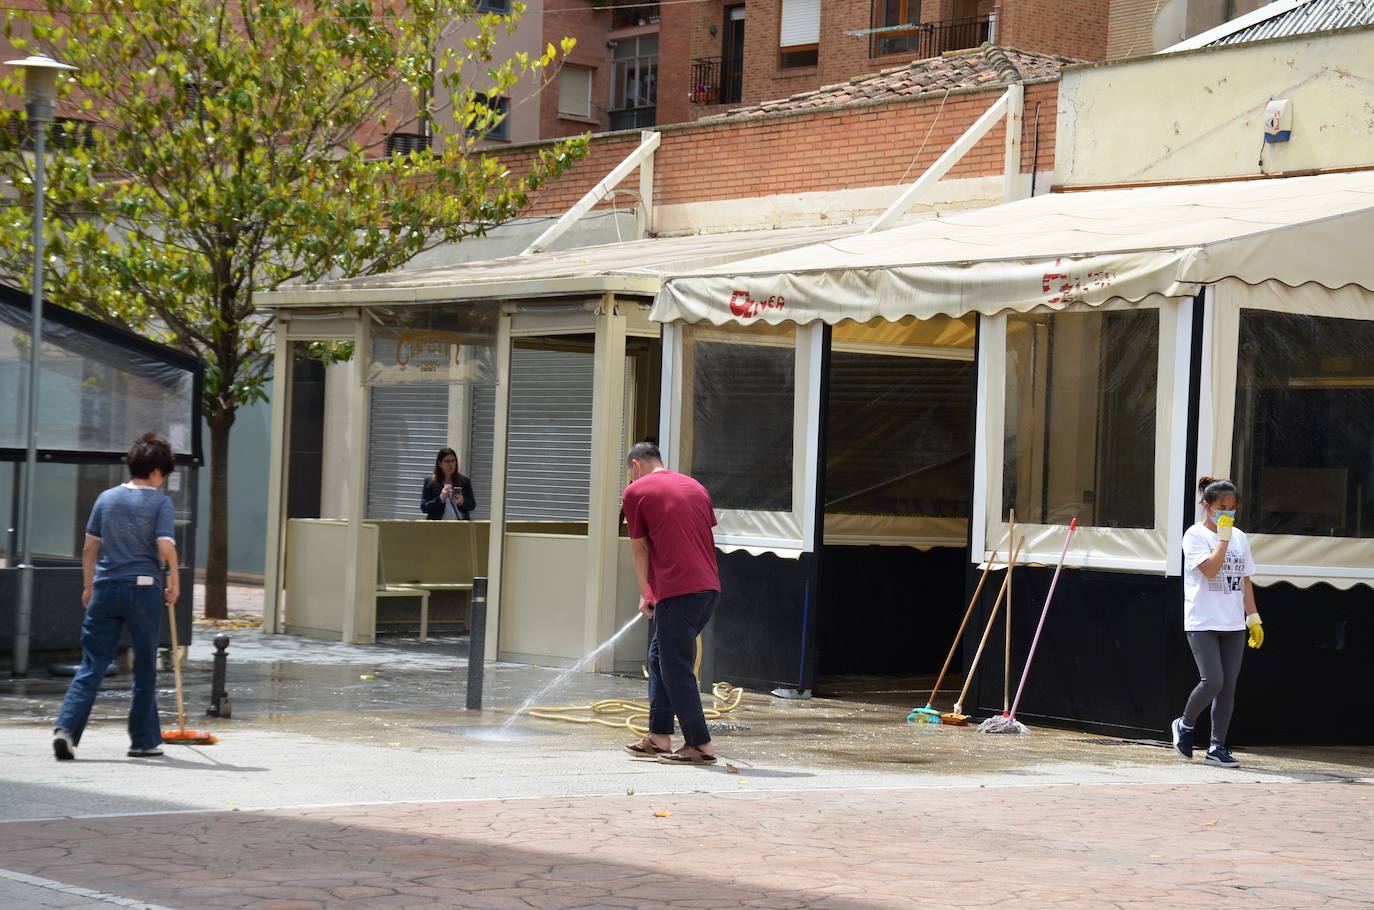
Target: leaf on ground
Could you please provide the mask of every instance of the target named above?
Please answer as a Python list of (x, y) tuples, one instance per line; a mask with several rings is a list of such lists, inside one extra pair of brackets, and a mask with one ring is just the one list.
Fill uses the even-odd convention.
[(671, 816), (672, 814), (671, 810), (664, 809), (662, 810), (656, 811), (653, 813), (654, 817), (662, 818), (666, 818)]
[(1219, 821), (1216, 820), (1210, 820), (1202, 823), (1203, 826), (1212, 827), (1216, 827)]
[(362, 680), (375, 680), (376, 676), (372, 674), (361, 674), (359, 678)]
[(739, 768), (728, 761), (725, 763), (725, 767), (728, 773), (735, 774), (739, 774)]

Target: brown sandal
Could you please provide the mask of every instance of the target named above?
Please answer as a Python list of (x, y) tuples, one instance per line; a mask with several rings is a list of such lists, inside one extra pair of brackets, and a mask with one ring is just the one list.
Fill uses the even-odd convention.
[(658, 762), (666, 764), (711, 765), (717, 763), (717, 755), (708, 755), (692, 747), (684, 747), (674, 752), (664, 752), (655, 757)]
[(637, 758), (653, 759), (662, 754), (670, 754), (671, 750), (658, 747), (652, 744), (649, 739), (646, 737), (640, 741), (625, 745), (625, 751)]

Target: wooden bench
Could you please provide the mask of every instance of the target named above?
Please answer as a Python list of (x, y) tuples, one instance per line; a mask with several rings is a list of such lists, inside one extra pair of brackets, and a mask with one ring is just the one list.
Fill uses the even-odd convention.
[(443, 619), (457, 622), (466, 630), (474, 576), (486, 572), (490, 526), (487, 521), (375, 520), (368, 522), (377, 526), (379, 563), (378, 597), (420, 596), (420, 638), (427, 638), (431, 617), (431, 595), (437, 595), (440, 602), (452, 602), (457, 605), (452, 614)]

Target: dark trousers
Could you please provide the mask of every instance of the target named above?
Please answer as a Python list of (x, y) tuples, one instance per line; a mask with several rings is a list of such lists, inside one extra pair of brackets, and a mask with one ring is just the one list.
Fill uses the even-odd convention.
[(133, 748), (152, 748), (162, 743), (157, 705), (157, 675), (156, 658), (163, 608), (162, 586), (158, 585), (139, 586), (129, 581), (96, 580), (84, 619), (81, 638), (83, 656), (81, 665), (70, 685), (56, 725), (72, 734), (73, 744), (79, 744), (107, 667), (115, 656), (122, 627), (127, 626), (134, 657), (134, 684), (127, 726)]
[(698, 746), (711, 741), (702, 707), (698, 682), (693, 670), (697, 638), (711, 618), (720, 596), (719, 591), (707, 591), (663, 599), (654, 609), (654, 634), (649, 646), (648, 659), (649, 675), (650, 731), (655, 734), (673, 734), (673, 716), (677, 716), (687, 746)]
[(1195, 724), (1203, 711), (1211, 704), (1211, 745), (1225, 746), (1233, 712), (1235, 692), (1248, 634), (1245, 630), (1234, 631), (1190, 631), (1186, 633), (1199, 670), (1200, 680), (1188, 699), (1184, 711), (1184, 722), (1190, 726)]

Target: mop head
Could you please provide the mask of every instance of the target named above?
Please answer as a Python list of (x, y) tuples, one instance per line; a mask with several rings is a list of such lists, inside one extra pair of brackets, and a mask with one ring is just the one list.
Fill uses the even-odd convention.
[(184, 729), (162, 732), (162, 740), (165, 744), (210, 745), (218, 743), (218, 738), (209, 732)]
[(924, 707), (914, 709), (907, 717), (907, 723), (912, 724), (918, 723), (941, 724), (941, 714), (928, 704)]
[(962, 711), (962, 704), (956, 702), (953, 706), (952, 711), (941, 715), (941, 722), (948, 725), (963, 726), (967, 726), (969, 718)]
[(1004, 714), (991, 717), (982, 722), (978, 728), (978, 732), (985, 733), (1025, 734), (1029, 732), (1026, 726), (1005, 713)]

